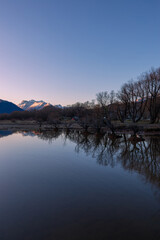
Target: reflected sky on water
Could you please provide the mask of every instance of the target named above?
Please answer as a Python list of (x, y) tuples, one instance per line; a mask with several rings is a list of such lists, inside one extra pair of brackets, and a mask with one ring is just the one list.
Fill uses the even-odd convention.
[(128, 136), (123, 134), (121, 138), (113, 139), (105, 135), (84, 134), (76, 131), (72, 132), (49, 131), (39, 132), (34, 131), (30, 132), (22, 132), (0, 131), (0, 239), (5, 240), (15, 239), (20, 240), (25, 239), (52, 240), (75, 240), (84, 239), (88, 240), (111, 239), (160, 239), (160, 138), (156, 137), (145, 137), (145, 141), (141, 141), (136, 143), (128, 140)]

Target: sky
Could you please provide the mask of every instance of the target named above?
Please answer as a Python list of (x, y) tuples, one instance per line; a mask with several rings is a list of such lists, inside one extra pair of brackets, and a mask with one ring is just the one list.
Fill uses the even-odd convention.
[(0, 0), (0, 99), (11, 101), (17, 104), (24, 100), (43, 100), (50, 103), (66, 105), (81, 102), (90, 101), (96, 98), (96, 93), (103, 91), (119, 90), (122, 84), (133, 78), (134, 80), (142, 73), (148, 71), (153, 67), (155, 68), (160, 67), (160, 0)]

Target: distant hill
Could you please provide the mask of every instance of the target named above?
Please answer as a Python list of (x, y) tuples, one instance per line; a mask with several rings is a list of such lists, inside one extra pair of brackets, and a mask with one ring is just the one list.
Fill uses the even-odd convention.
[(10, 102), (3, 100), (0, 99), (0, 114), (5, 113), (11, 113), (15, 111), (24, 111), (16, 105), (11, 102)]
[[(40, 110), (44, 108), (49, 106), (53, 106), (54, 105), (52, 105), (49, 103), (47, 103), (42, 100), (38, 101), (34, 100), (28, 100), (30, 101), (24, 100), (19, 104), (18, 105), (21, 109), (29, 111), (36, 110)], [(61, 105), (57, 105), (54, 107), (57, 107), (62, 108), (62, 107)]]
[(62, 105), (58, 104), (59, 105), (54, 105), (54, 107), (63, 109), (64, 107)]

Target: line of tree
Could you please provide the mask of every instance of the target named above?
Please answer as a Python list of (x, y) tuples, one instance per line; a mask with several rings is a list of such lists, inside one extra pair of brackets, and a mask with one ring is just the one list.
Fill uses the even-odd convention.
[[(143, 74), (139, 77), (138, 81), (131, 81), (123, 85), (121, 89), (118, 93), (117, 95), (117, 99), (118, 99), (121, 107), (118, 110), (120, 114), (119, 115), (123, 117), (122, 118), (122, 120), (120, 116), (121, 121), (125, 120), (127, 116), (131, 118), (134, 123), (139, 121), (143, 118), (148, 118), (150, 121), (150, 123), (154, 123), (159, 121), (160, 107), (160, 68), (156, 69), (157, 70), (152, 69), (150, 72)], [(121, 110), (122, 107), (122, 112)]]
[(97, 100), (100, 106), (103, 108), (104, 114), (107, 118), (113, 119), (113, 112), (116, 117), (123, 123), (126, 119), (130, 119), (134, 123), (136, 123), (142, 119), (149, 119), (150, 123), (159, 122), (160, 112), (160, 68), (156, 69), (152, 69), (148, 72), (140, 76), (136, 82), (132, 80), (124, 84), (123, 85), (118, 93), (114, 93), (112, 90), (110, 94), (107, 92), (102, 92), (97, 94)]
[(159, 122), (160, 114), (160, 68), (152, 69), (148, 72), (143, 74), (135, 81), (132, 80), (122, 85), (121, 89), (116, 93), (112, 90), (109, 94), (107, 91), (101, 92), (96, 95), (96, 99), (91, 102), (79, 103), (74, 104), (70, 106), (65, 107), (61, 109), (56, 107), (49, 106), (39, 111), (32, 111), (14, 112), (10, 114), (0, 114), (0, 120), (34, 120), (38, 122), (46, 122), (56, 125), (60, 123), (66, 124), (68, 127), (70, 123), (69, 121), (73, 119), (78, 122), (86, 132), (91, 125), (94, 128), (99, 132), (102, 127), (108, 127), (114, 134), (115, 128), (113, 125), (113, 120), (118, 120), (123, 123), (127, 120), (131, 120), (134, 124), (143, 119), (147, 119), (151, 124)]

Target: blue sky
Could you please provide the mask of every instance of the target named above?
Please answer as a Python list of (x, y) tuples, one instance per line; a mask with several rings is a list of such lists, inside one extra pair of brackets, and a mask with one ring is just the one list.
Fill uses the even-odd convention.
[(82, 102), (94, 99), (96, 94), (101, 91), (118, 90), (124, 82), (135, 78), (152, 67), (160, 67), (160, 1), (158, 0), (0, 0), (0, 81), (1, 85), (0, 90), (0, 98), (18, 103), (24, 99), (28, 99), (44, 100), (52, 103), (65, 105), (74, 103), (78, 101)]

